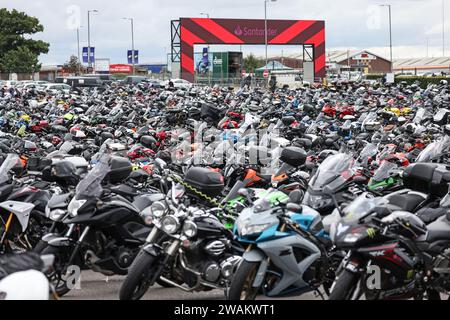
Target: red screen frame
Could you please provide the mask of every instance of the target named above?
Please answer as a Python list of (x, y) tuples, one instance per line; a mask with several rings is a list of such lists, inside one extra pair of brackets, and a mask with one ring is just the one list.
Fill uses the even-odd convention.
[[(199, 44), (220, 45), (265, 45), (265, 20), (239, 19), (220, 19), (198, 18), (180, 18), (181, 55), (180, 59), (181, 67), (181, 78), (193, 83), (195, 70), (194, 63), (194, 46)], [(314, 78), (324, 78), (326, 74), (325, 35), (325, 22), (320, 20), (267, 20), (268, 45), (312, 45), (314, 49)]]

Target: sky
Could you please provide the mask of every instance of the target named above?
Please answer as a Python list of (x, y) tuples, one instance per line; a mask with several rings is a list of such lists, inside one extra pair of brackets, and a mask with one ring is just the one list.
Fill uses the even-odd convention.
[[(96, 9), (100, 12), (91, 14), (91, 46), (96, 47), (96, 58), (109, 58), (112, 63), (126, 63), (127, 50), (131, 48), (131, 33), (130, 22), (122, 19), (124, 17), (134, 18), (135, 36), (135, 48), (140, 50), (140, 63), (161, 63), (166, 61), (166, 52), (170, 52), (170, 20), (175, 20), (181, 17), (201, 17), (200, 13), (206, 13), (215, 18), (244, 18), (255, 19), (264, 18), (264, 0), (127, 0), (0, 0), (1, 7), (13, 8), (38, 18), (44, 27), (44, 32), (32, 36), (50, 43), (49, 53), (40, 57), (42, 64), (62, 64), (72, 55), (77, 55), (77, 44), (76, 27), (81, 24), (80, 35), (81, 46), (87, 46), (87, 11)], [(389, 58), (389, 31), (388, 8), (378, 6), (387, 3), (392, 5), (393, 52), (394, 58), (426, 57), (428, 40), (428, 56), (433, 57), (443, 56), (442, 41), (443, 16), (442, 0), (298, 0), (280, 0), (268, 3), (268, 19), (324, 20), (326, 24), (326, 40), (327, 50), (365, 49)], [(444, 23), (447, 55), (450, 55), (450, 0), (444, 0), (446, 18)], [(301, 48), (293, 47), (270, 47), (269, 55), (280, 56), (282, 48), (284, 56), (294, 56), (301, 53)], [(264, 53), (264, 46), (242, 48), (245, 54), (252, 52), (262, 57)], [(213, 47), (212, 52), (225, 49), (236, 50), (236, 48)]]

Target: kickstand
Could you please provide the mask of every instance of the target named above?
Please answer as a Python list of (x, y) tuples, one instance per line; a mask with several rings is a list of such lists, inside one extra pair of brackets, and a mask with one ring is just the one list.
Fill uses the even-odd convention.
[(323, 300), (325, 300), (324, 296), (320, 290), (321, 289), (318, 289), (314, 291), (314, 294), (316, 298), (319, 297)]
[(229, 289), (228, 282), (226, 282), (225, 287), (225, 293), (224, 291), (225, 295), (225, 299), (228, 300), (229, 298)]

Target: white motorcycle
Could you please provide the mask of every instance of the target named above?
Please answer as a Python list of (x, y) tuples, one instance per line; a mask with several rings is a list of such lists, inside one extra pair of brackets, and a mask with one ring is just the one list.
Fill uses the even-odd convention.
[(32, 254), (25, 254), (23, 255), (15, 255), (7, 257), (3, 256), (0, 260), (0, 300), (49, 300), (52, 289), (51, 285), (43, 272), (52, 267), (54, 259), (53, 255), (39, 256)]

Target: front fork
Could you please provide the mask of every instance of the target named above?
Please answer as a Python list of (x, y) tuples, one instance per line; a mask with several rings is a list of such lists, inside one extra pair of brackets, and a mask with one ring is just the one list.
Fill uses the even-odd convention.
[(0, 240), (0, 244), (3, 244), (7, 234), (10, 228), (14, 214), (12, 213), (10, 213), (7, 221), (5, 225), (5, 230)]
[[(336, 272), (336, 276), (338, 276), (345, 270), (346, 270), (354, 274), (358, 274), (360, 280), (364, 277), (363, 276), (367, 269), (367, 263), (358, 258), (355, 258), (353, 252), (349, 251), (342, 261), (339, 267)], [(354, 292), (350, 300), (356, 300), (360, 297), (362, 288), (361, 287), (361, 282), (362, 281), (358, 281)], [(337, 281), (335, 280), (330, 290), (332, 292)]]
[(11, 226), (12, 221), (14, 216), (15, 215), (11, 212), (8, 217), (7, 221), (5, 225), (5, 229), (2, 235), (1, 234), (0, 245), (0, 253), (4, 253), (2, 252), (5, 251), (4, 244), (6, 237), (7, 234)]
[[(78, 240), (72, 253), (68, 261), (68, 266), (72, 265), (73, 262), (79, 253), (85, 239), (88, 235), (90, 230), (90, 226), (86, 227)], [(73, 231), (75, 227), (76, 226), (72, 224), (69, 229), (66, 235), (69, 237)]]
[[(178, 239), (174, 239), (172, 243), (164, 250), (164, 257), (163, 262), (159, 263), (158, 268), (150, 280), (151, 287), (157, 280), (160, 276), (166, 266), (169, 262), (177, 253), (180, 247), (182, 242)], [(160, 235), (160, 231), (158, 228), (154, 227), (150, 233), (146, 240), (146, 244), (143, 248), (147, 248), (150, 246), (154, 246)], [(158, 255), (156, 256), (161, 256), (161, 254), (153, 250), (153, 254)]]

